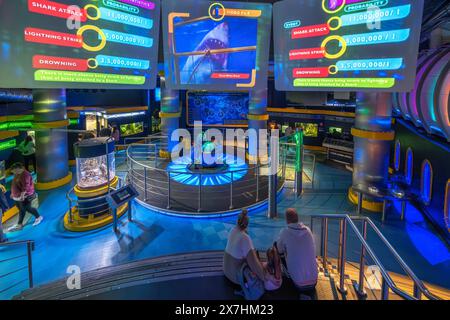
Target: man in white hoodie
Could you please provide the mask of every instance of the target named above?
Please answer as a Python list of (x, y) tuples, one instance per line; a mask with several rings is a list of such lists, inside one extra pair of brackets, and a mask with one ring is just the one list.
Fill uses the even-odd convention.
[(286, 219), (288, 226), (281, 231), (279, 238), (276, 243), (276, 246), (280, 254), (284, 256), (286, 266), (289, 276), (297, 287), (302, 291), (309, 291), (314, 289), (317, 283), (318, 273), (318, 267), (315, 254), (316, 250), (313, 236), (311, 230), (299, 221), (298, 215), (295, 209), (290, 208), (286, 210)]

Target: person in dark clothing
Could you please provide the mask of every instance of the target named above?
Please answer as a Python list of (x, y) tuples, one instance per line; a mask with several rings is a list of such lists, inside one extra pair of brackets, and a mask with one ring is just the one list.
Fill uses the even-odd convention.
[(9, 208), (9, 204), (5, 196), (6, 190), (4, 186), (0, 184), (0, 243), (8, 241), (6, 240), (8, 239), (4, 236), (3, 229), (2, 221), (3, 217), (3, 213), (7, 211)]
[(29, 167), (30, 163), (33, 165), (33, 169), (35, 172), (37, 167), (36, 162), (36, 157), (35, 153), (36, 151), (35, 144), (32, 137), (28, 134), (24, 141), (20, 143), (18, 147), (16, 148), (22, 155), (24, 160), (25, 166), (25, 168), (29, 171), (31, 171)]

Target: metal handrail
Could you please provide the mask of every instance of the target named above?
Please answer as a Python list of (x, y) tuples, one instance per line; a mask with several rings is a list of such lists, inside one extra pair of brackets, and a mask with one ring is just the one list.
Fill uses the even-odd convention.
[[(390, 288), (396, 294), (406, 300), (420, 300), (420, 295), (416, 293), (420, 290), (429, 300), (440, 300), (440, 298), (431, 293), (412, 271), (386, 239), (381, 232), (369, 218), (365, 217), (353, 217), (346, 214), (324, 214), (320, 215), (310, 215), (311, 219), (322, 219), (322, 252), (324, 267), (327, 263), (328, 221), (328, 219), (341, 221), (340, 226), (340, 239), (338, 259), (338, 268), (340, 275), (340, 288), (341, 292), (345, 292), (344, 285), (346, 257), (345, 258), (346, 237), (347, 233), (346, 226), (349, 225), (352, 230), (356, 235), (361, 245), (360, 277), (359, 278), (359, 293), (362, 294), (364, 286), (362, 273), (364, 272), (363, 264), (365, 259), (365, 253), (367, 253), (379, 269), (382, 276), (382, 299), (385, 300), (388, 298)], [(411, 278), (414, 284), (414, 297), (406, 292), (398, 288), (386, 269), (366, 240), (367, 232), (366, 225), (363, 236), (355, 224), (353, 220), (362, 220), (370, 226), (387, 246), (389, 250)]]
[[(168, 171), (167, 169), (158, 168), (147, 165), (140, 162), (136, 160), (132, 157), (132, 153), (130, 156), (130, 149), (134, 146), (153, 146), (156, 144), (143, 144), (135, 143), (137, 144), (132, 144), (128, 146), (127, 153), (127, 157), (134, 163), (144, 168), (151, 170), (158, 171), (166, 173), (168, 172), (173, 173), (186, 174), (186, 172), (182, 171), (172, 170)], [(246, 169), (233, 170), (221, 172), (221, 173), (225, 174), (234, 172), (235, 173), (241, 171), (249, 170), (259, 168), (267, 167), (270, 165), (268, 164), (259, 164), (252, 167), (250, 167)], [(191, 175), (199, 175), (199, 173), (191, 173)], [(160, 159), (162, 158), (157, 155), (154, 156)]]
[(357, 220), (362, 220), (366, 221), (371, 228), (385, 245), (396, 260), (402, 268), (404, 270), (414, 283), (414, 294), (417, 295), (416, 298), (420, 299), (419, 291), (420, 292), (425, 295), (428, 299), (433, 300), (440, 300), (440, 298), (435, 295), (428, 290), (424, 284), (415, 274), (412, 270), (401, 257), (398, 253), (373, 222), (373, 221), (366, 217), (355, 216), (350, 219)]
[(33, 288), (34, 283), (33, 278), (33, 274), (32, 255), (32, 251), (34, 251), (35, 247), (35, 241), (31, 240), (22, 240), (24, 241), (6, 242), (0, 243), (0, 248), (5, 247), (20, 246), (25, 245), (27, 249), (27, 262), (28, 276), (29, 288)]

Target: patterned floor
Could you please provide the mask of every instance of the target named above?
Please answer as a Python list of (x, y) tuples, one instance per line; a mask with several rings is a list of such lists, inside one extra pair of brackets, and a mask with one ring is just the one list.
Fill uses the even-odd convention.
[[(234, 226), (235, 217), (219, 219), (193, 219), (164, 216), (147, 210), (139, 206), (134, 207), (134, 221), (130, 223), (125, 219), (120, 220), (120, 231), (116, 234), (109, 228), (89, 233), (78, 234), (65, 231), (61, 222), (67, 208), (65, 196), (69, 186), (53, 191), (40, 194), (41, 205), (40, 211), (46, 219), (42, 224), (34, 228), (29, 224), (21, 231), (9, 235), (10, 240), (14, 241), (32, 239), (36, 241), (36, 249), (33, 255), (35, 285), (43, 284), (67, 276), (67, 268), (71, 265), (76, 265), (85, 271), (136, 260), (170, 254), (206, 250), (224, 250), (228, 232)], [(329, 213), (351, 213), (355, 209), (347, 202), (347, 189), (351, 182), (351, 173), (318, 163), (315, 181), (315, 190), (306, 190), (301, 198), (296, 199), (290, 190), (284, 190), (279, 203), (279, 219), (271, 220), (266, 217), (266, 207), (252, 214), (249, 232), (257, 249), (265, 249), (271, 245), (284, 225), (283, 211), (288, 207), (296, 207), (306, 223), (310, 224), (307, 215)], [(450, 266), (450, 252), (431, 227), (412, 207), (408, 206), (407, 222), (399, 221), (398, 209), (395, 205), (389, 219), (383, 226), (378, 215), (370, 215), (388, 239), (422, 280), (450, 288), (450, 277), (446, 276)], [(27, 270), (14, 271), (25, 266), (24, 249), (0, 250), (0, 275), (9, 274), (0, 279), (0, 299), (9, 299), (15, 294), (26, 288)], [(372, 245), (383, 260), (390, 271), (399, 272), (398, 268), (385, 250), (374, 241)], [(348, 260), (358, 261), (358, 244), (349, 236)], [(338, 239), (338, 227), (331, 225), (330, 239)], [(330, 245), (330, 256), (337, 254), (337, 245)]]

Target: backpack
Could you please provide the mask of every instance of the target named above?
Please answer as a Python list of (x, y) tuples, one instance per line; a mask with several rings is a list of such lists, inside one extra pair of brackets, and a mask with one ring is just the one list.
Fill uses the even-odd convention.
[(248, 265), (244, 263), (241, 268), (238, 279), (241, 287), (242, 291), (235, 293), (243, 296), (247, 300), (258, 300), (262, 297), (265, 292), (264, 283), (253, 273)]

